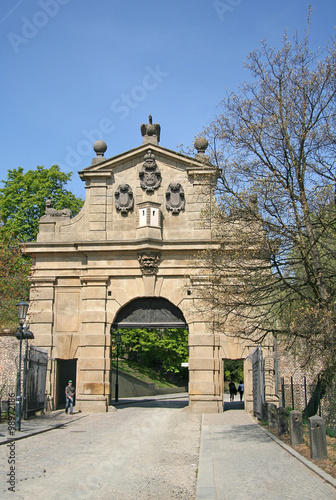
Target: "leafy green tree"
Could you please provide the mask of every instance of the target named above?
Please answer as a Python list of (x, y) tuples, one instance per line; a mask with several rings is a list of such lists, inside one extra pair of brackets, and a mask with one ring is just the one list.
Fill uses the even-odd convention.
[(46, 199), (51, 199), (53, 203), (54, 208), (59, 209), (67, 208), (71, 210), (73, 215), (77, 214), (83, 205), (83, 200), (77, 197), (72, 193), (64, 188), (71, 177), (71, 173), (63, 173), (58, 166), (55, 165), (49, 168), (38, 166), (35, 170), (31, 170), (24, 172), (22, 167), (8, 171), (7, 179), (3, 181), (4, 187), (0, 189), (0, 219), (3, 224), (1, 231), (8, 236), (17, 237), (23, 242), (34, 241), (38, 232), (38, 225), (40, 217), (45, 214), (45, 203)]
[(222, 103), (223, 112), (206, 131), (210, 146), (210, 161), (218, 166), (219, 175), (217, 195), (218, 205), (211, 213), (214, 243), (196, 262), (196, 270), (207, 277), (198, 287), (207, 311), (218, 321), (218, 328), (230, 319), (237, 335), (259, 341), (270, 333), (287, 338), (290, 344), (296, 345), (304, 363), (322, 359), (325, 368), (335, 365), (336, 338), (335, 324), (336, 318), (336, 252), (335, 240), (336, 218), (335, 192), (336, 178), (336, 122), (335, 118), (336, 98), (336, 41), (333, 37), (326, 47), (314, 53), (309, 48), (308, 29), (302, 41), (295, 39), (292, 43), (286, 35), (279, 50), (262, 42), (261, 47), (251, 52), (245, 67), (250, 71), (251, 79), (241, 85), (237, 93), (230, 93)]
[[(139, 329), (132, 329), (122, 330), (121, 344), (119, 351), (121, 356), (131, 361), (135, 361), (149, 367), (154, 369), (163, 376), (171, 380), (179, 379), (179, 374), (183, 374), (183, 370), (180, 363), (188, 361), (188, 333), (186, 329), (176, 329), (165, 330), (157, 329), (153, 330)], [(113, 352), (114, 357), (117, 352)]]
[(12, 329), (16, 328), (18, 324), (16, 304), (22, 299), (28, 300), (28, 289), (29, 287), (28, 276), (30, 268), (30, 260), (24, 257), (21, 247), (17, 241), (11, 237), (7, 237), (4, 233), (0, 231), (0, 330), (5, 328)]
[(71, 174), (66, 174), (60, 171), (59, 167), (55, 165), (47, 169), (41, 166), (34, 170), (30, 170), (26, 173), (20, 168), (8, 171), (7, 179), (3, 182), (4, 186), (0, 190), (0, 286), (0, 328), (12, 328), (17, 326), (16, 305), (22, 298), (28, 299), (29, 293), (29, 283), (28, 279), (31, 263), (31, 259), (23, 255), (21, 243), (35, 240), (38, 230), (39, 219), (45, 212), (45, 200), (51, 198), (55, 208), (69, 208), (74, 215), (79, 211), (83, 204), (82, 200), (76, 197), (69, 191), (65, 189), (65, 185), (71, 179)]
[(231, 379), (235, 382), (239, 383), (242, 380), (244, 380), (244, 372), (243, 365), (244, 361), (242, 360), (237, 360), (225, 359), (224, 362), (224, 380), (226, 381), (230, 381)]

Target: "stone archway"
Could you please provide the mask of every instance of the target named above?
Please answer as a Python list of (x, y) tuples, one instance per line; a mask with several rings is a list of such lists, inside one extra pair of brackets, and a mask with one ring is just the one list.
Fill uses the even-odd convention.
[(72, 219), (68, 210), (54, 210), (48, 201), (45, 214), (40, 220), (37, 241), (25, 245), (25, 251), (34, 258), (31, 280), (30, 324), (35, 336), (34, 344), (48, 350), (49, 358), (46, 389), (51, 401), (55, 403), (57, 392), (57, 359), (68, 360), (77, 359), (77, 407), (83, 411), (106, 411), (109, 403), (110, 387), (110, 355), (111, 345), (110, 326), (130, 323), (183, 325), (188, 324), (189, 354), (189, 400), (192, 412), (222, 412), (223, 408), (221, 357), (227, 357), (223, 351), (230, 349), (229, 335), (215, 331), (211, 321), (200, 313), (199, 300), (191, 285), (189, 265), (196, 253), (216, 244), (211, 237), (211, 219), (204, 216), (215, 204), (216, 169), (205, 155), (206, 141), (198, 141), (195, 145), (197, 152), (194, 157), (172, 151), (159, 145), (160, 127), (156, 124), (142, 124), (143, 144), (111, 158), (103, 157), (107, 147), (101, 140), (93, 145), (98, 157), (92, 159), (92, 164), (78, 172), (85, 184), (86, 194), (85, 203), (80, 213)]
[[(162, 297), (141, 297), (133, 300), (126, 304), (119, 310), (110, 328), (111, 337), (120, 330), (155, 330), (159, 330), (162, 336), (162, 330), (178, 329), (182, 329), (188, 332), (188, 326), (181, 310), (170, 301)], [(158, 394), (156, 389), (152, 383), (150, 389), (142, 382), (135, 379), (124, 373), (119, 368), (119, 385), (120, 389), (119, 393), (120, 397), (124, 397), (125, 390), (128, 398), (132, 394), (138, 396), (145, 396), (151, 394)], [(116, 375), (116, 369), (111, 366), (111, 402), (113, 389), (116, 390), (113, 386), (112, 380)], [(188, 390), (185, 383), (184, 391)], [(111, 348), (111, 360), (113, 357)], [(176, 390), (180, 393), (180, 387)]]

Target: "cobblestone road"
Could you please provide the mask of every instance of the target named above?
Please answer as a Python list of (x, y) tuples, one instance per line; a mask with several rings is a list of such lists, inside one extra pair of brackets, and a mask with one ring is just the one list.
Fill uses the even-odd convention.
[[(120, 408), (115, 413), (97, 414), (89, 415), (67, 426), (15, 442), (16, 470), (16, 482), (15, 495), (7, 490), (6, 476), (9, 471), (8, 458), (10, 448), (5, 445), (0, 447), (1, 470), (0, 487), (0, 498), (41, 499), (113, 499), (120, 500), (175, 499), (194, 499), (196, 488), (196, 473), (198, 462), (201, 416), (191, 414), (177, 402), (153, 402), (139, 407)], [(70, 419), (70, 415), (63, 416)]]
[[(252, 500), (297, 499), (308, 500), (321, 499), (336, 500), (336, 481), (310, 462), (302, 463), (303, 458), (276, 442), (276, 438), (260, 427), (252, 417), (243, 411), (236, 409), (241, 403), (232, 403), (223, 414), (192, 415), (186, 407), (188, 401), (187, 397), (176, 395), (151, 400), (133, 402), (131, 406), (120, 405), (115, 413), (85, 415), (80, 413), (72, 417), (61, 412), (53, 412), (42, 417), (23, 422), (23, 431), (14, 435), (22, 439), (7, 447), (6, 424), (0, 424), (0, 477), (0, 498), (31, 499), (55, 499), (170, 500), (176, 499), (185, 500), (205, 500)], [(15, 493), (8, 491), (9, 458), (12, 452), (14, 446), (15, 466)], [(200, 440), (201, 418), (202, 422), (202, 435)], [(57, 429), (44, 432), (59, 425)], [(43, 432), (33, 436), (33, 432)]]

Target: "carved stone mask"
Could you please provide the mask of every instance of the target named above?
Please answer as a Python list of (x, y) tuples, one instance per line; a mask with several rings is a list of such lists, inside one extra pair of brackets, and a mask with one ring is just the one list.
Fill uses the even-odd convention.
[(141, 253), (138, 255), (138, 259), (140, 266), (141, 271), (143, 275), (156, 275), (158, 271), (158, 266), (160, 258), (160, 254), (155, 252), (148, 252), (146, 253)]

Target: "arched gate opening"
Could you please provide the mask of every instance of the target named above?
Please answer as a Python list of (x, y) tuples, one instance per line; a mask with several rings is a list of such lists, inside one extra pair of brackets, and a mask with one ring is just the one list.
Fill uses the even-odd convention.
[[(160, 334), (161, 339), (167, 334), (168, 337), (174, 333), (176, 343), (176, 335), (181, 334), (181, 343), (185, 346), (188, 326), (181, 310), (166, 299), (157, 297), (142, 297), (131, 301), (118, 312), (110, 328), (110, 332), (112, 337), (111, 347), (111, 358), (115, 357), (115, 352), (119, 357), (119, 345), (121, 338), (125, 336), (125, 331), (132, 330), (136, 334), (140, 330), (149, 336), (149, 330), (154, 331), (152, 335)], [(154, 384), (150, 384), (146, 385), (122, 373), (121, 384), (120, 383), (120, 368), (119, 371), (119, 383), (118, 380), (118, 356), (117, 358), (117, 365), (111, 363), (111, 373), (110, 384), (111, 390), (110, 399), (110, 403), (118, 401), (119, 393), (121, 398), (128, 398), (138, 396), (143, 397), (151, 395), (157, 395), (157, 389)], [(118, 341), (118, 345), (113, 346), (113, 340)], [(183, 391), (187, 390), (187, 383), (185, 383)], [(113, 384), (113, 378), (117, 381)], [(183, 390), (179, 386), (178, 391)], [(124, 335), (119, 334), (124, 331)], [(183, 368), (184, 369), (187, 373), (187, 368)], [(155, 369), (154, 365), (150, 367)]]

